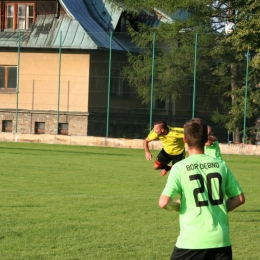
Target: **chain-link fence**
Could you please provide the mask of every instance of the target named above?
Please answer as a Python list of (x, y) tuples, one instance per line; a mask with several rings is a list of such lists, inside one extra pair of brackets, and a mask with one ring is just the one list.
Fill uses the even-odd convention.
[(2, 49), (0, 60), (0, 74), (2, 131), (10, 131), (10, 122), (12, 122), (12, 132), (23, 133), (39, 133), (102, 136), (121, 138), (144, 138), (150, 130), (154, 121), (164, 119), (172, 126), (182, 126), (185, 121), (193, 117), (201, 117), (213, 127), (214, 132), (221, 142), (226, 142), (232, 138), (224, 126), (212, 122), (212, 113), (217, 110), (223, 114), (229, 112), (220, 105), (221, 95), (216, 92), (213, 96), (210, 90), (214, 85), (211, 73), (204, 73), (211, 70), (212, 62), (209, 57), (209, 46), (203, 45), (198, 35), (192, 35), (187, 41), (185, 50), (177, 51), (184, 44), (178, 40), (166, 46), (152, 36), (147, 47), (137, 48), (130, 40), (128, 34), (114, 33), (110, 35), (110, 48), (106, 49), (91, 47), (92, 39), (71, 39), (65, 36), (59, 31), (53, 44), (48, 43), (49, 34), (43, 39), (29, 45), (29, 41), (20, 34), (13, 35), (13, 47)]

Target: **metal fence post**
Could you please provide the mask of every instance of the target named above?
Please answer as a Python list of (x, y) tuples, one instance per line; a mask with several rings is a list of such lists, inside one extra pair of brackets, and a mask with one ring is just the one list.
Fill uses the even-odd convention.
[(21, 33), (19, 30), (18, 37), (18, 56), (17, 73), (17, 81), (16, 85), (17, 83), (16, 90), (16, 120), (15, 133), (17, 133), (18, 125), (18, 111), (19, 95), (19, 85), (20, 63), (20, 53), (21, 37)]
[(109, 63), (108, 80), (108, 89), (107, 106), (107, 118), (106, 133), (106, 137), (108, 137), (109, 131), (109, 122), (110, 106), (110, 96), (111, 74), (111, 68), (112, 52), (112, 32), (110, 32), (110, 46), (109, 59)]
[(194, 118), (195, 114), (195, 105), (196, 89), (196, 78), (197, 62), (197, 51), (198, 37), (198, 33), (196, 33), (195, 35), (195, 39), (194, 56), (194, 76), (193, 93), (193, 101), (192, 114), (192, 118)]
[(59, 56), (58, 73), (58, 99), (57, 116), (57, 126), (56, 133), (59, 134), (59, 122), (60, 106), (60, 86), (61, 70), (61, 54), (62, 38), (62, 31), (60, 31), (60, 41), (59, 52)]
[(248, 74), (249, 60), (250, 56), (249, 47), (248, 45), (247, 53), (247, 57), (246, 72), (246, 83), (245, 90), (244, 107), (244, 119), (243, 136), (243, 143), (245, 143), (246, 137), (246, 122), (247, 106), (247, 100), (248, 84)]
[(150, 130), (152, 129), (152, 125), (153, 125), (152, 121), (153, 113), (153, 102), (154, 86), (154, 67), (155, 51), (155, 46), (156, 34), (154, 31), (153, 35), (153, 39), (152, 56), (152, 65), (151, 82), (151, 88), (150, 105)]

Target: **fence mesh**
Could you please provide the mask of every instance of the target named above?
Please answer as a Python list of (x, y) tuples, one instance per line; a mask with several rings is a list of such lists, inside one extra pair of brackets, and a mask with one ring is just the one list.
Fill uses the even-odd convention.
[[(208, 50), (208, 46), (198, 45), (196, 50), (195, 38), (190, 39), (190, 46), (186, 48), (186, 55), (182, 56), (175, 52), (169, 52), (170, 46), (164, 46), (158, 40), (151, 42), (148, 47), (136, 48), (133, 43), (129, 43), (127, 35), (113, 33), (110, 44), (106, 34), (106, 44), (112, 48), (76, 48), (76, 43), (65, 38), (59, 43), (57, 39), (53, 43), (52, 48), (43, 48), (35, 43), (34, 48), (28, 48), (24, 42), (20, 42), (20, 49), (13, 48), (12, 52), (7, 53), (0, 58), (1, 90), (9, 94), (8, 98), (1, 98), (2, 115), (10, 113), (17, 115), (18, 119), (17, 123), (20, 124), (19, 115), (26, 111), (31, 114), (44, 114), (46, 119), (49, 114), (53, 115), (52, 121), (59, 120), (59, 116), (64, 116), (63, 121), (69, 123), (68, 133), (70, 133), (70, 123), (65, 117), (69, 115), (75, 115), (85, 116), (87, 130), (86, 134), (92, 136), (104, 136), (120, 138), (144, 138), (151, 129), (151, 121), (165, 119), (172, 126), (182, 126), (184, 122), (193, 116), (205, 119), (213, 128), (220, 141), (228, 142), (231, 138), (225, 127), (214, 123), (212, 119), (213, 112), (217, 109), (223, 114), (228, 113), (217, 102), (222, 98), (218, 93), (214, 96), (208, 91), (211, 85), (211, 79), (202, 75), (203, 69), (196, 72), (197, 66), (205, 66), (205, 70), (209, 69), (206, 62)], [(147, 79), (143, 86), (136, 87), (128, 81), (123, 72), (125, 67), (129, 65), (128, 56), (130, 52), (134, 55), (143, 54), (143, 60), (148, 59), (144, 68), (140, 67), (140, 76), (136, 75), (136, 79)], [(11, 67), (17, 67), (18, 91), (8, 88), (7, 70)], [(178, 41), (173, 44), (180, 49), (181, 45)], [(30, 126), (30, 134), (34, 131), (34, 126)], [(13, 45), (17, 44), (17, 39), (13, 39)], [(73, 124), (79, 124), (78, 129), (81, 123), (76, 120)], [(40, 42), (46, 43), (48, 37)], [(168, 63), (168, 71), (164, 65)], [(153, 44), (155, 45), (153, 57)], [(28, 124), (34, 124), (28, 120)], [(7, 83), (3, 81), (4, 76)], [(84, 41), (91, 41), (89, 38)]]

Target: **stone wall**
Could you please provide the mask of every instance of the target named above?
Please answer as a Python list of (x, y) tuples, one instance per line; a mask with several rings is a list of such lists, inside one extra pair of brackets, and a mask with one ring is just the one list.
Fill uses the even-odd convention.
[[(76, 145), (91, 146), (116, 147), (122, 148), (126, 148), (143, 149), (143, 139), (135, 139), (113, 138), (100, 137), (86, 136), (76, 136), (54, 135), (44, 134), (40, 135), (32, 134), (21, 134), (5, 133), (1, 132), (0, 135), (0, 141), (5, 142), (28, 142), (37, 143), (60, 144)], [(255, 145), (243, 144), (224, 144), (220, 143), (221, 154), (229, 154), (252, 155), (260, 156), (260, 146)], [(154, 141), (148, 144), (151, 150), (160, 150), (162, 146), (160, 141)]]
[[(35, 122), (45, 122), (45, 134), (53, 135), (57, 135), (57, 113), (51, 111), (47, 113), (43, 111), (19, 111), (18, 118), (17, 133), (22, 134), (35, 134)], [(68, 123), (68, 135), (77, 136), (87, 136), (88, 120), (88, 113), (67, 113), (61, 112), (59, 116), (59, 123)], [(14, 134), (16, 131), (15, 127), (16, 117), (16, 112), (10, 112), (0, 111), (0, 121), (5, 120), (12, 120), (12, 133)], [(1, 127), (0, 131), (2, 132), (3, 130)]]

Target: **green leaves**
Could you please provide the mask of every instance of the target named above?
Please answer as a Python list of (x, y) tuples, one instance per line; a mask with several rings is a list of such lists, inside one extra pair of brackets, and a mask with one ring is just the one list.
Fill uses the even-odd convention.
[[(161, 21), (157, 27), (150, 27), (139, 23), (138, 31), (130, 30), (133, 40), (140, 48), (140, 54), (129, 54), (129, 66), (124, 70), (124, 74), (135, 87), (138, 94), (146, 104), (150, 101), (150, 97), (152, 73), (152, 65), (154, 70), (154, 97), (161, 100), (167, 98), (175, 101), (190, 91), (193, 82), (194, 70), (195, 34), (198, 33), (196, 69), (198, 93), (209, 92), (214, 101), (214, 103), (199, 97), (196, 105), (207, 110), (215, 110), (212, 117), (214, 121), (222, 124), (231, 131), (237, 130), (243, 123), (245, 96), (245, 85), (248, 84), (247, 110), (246, 114), (247, 122), (252, 122), (260, 113), (258, 101), (258, 91), (254, 90), (256, 84), (260, 82), (259, 68), (260, 64), (260, 2), (248, 0), (231, 1), (195, 0), (156, 0), (149, 0), (143, 1), (133, 0), (122, 1), (127, 8), (134, 9), (137, 13), (145, 8)], [(236, 25), (236, 29), (231, 35), (225, 35), (223, 31), (226, 23), (233, 20)], [(153, 64), (152, 59), (153, 36), (156, 32), (155, 53), (155, 59)], [(247, 51), (250, 47), (249, 63), (247, 68)], [(248, 68), (249, 75), (245, 75)]]

